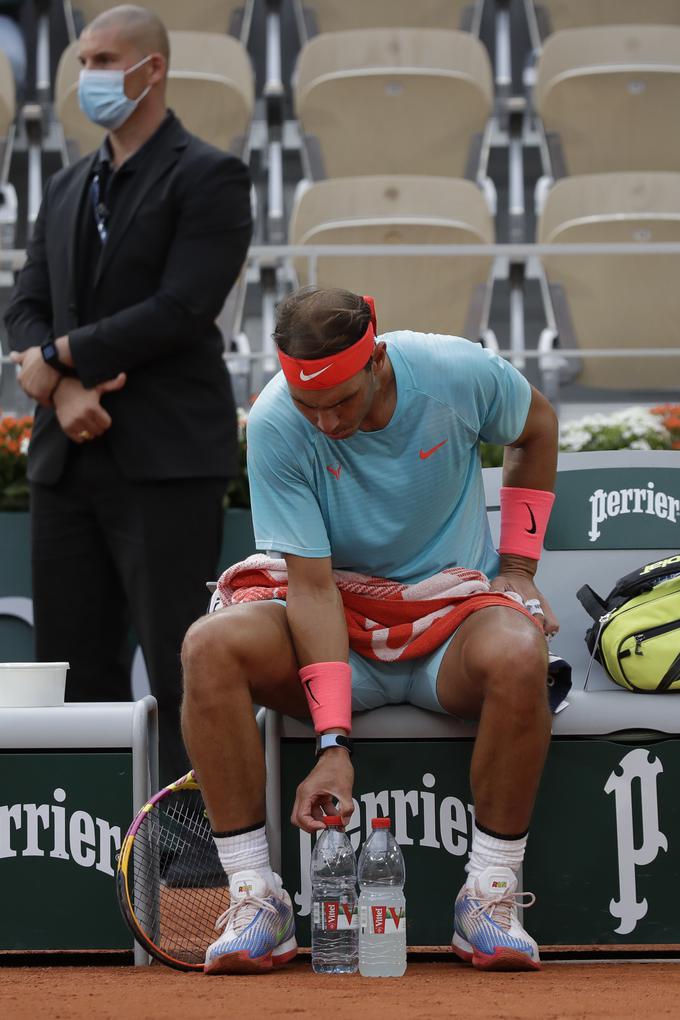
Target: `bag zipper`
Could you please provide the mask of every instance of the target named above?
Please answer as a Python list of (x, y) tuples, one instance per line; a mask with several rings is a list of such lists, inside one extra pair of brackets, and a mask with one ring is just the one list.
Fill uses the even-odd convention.
[(588, 686), (588, 682), (594, 659), (599, 647), (600, 638), (604, 627), (614, 612), (613, 610), (606, 613), (599, 618), (599, 626), (597, 634), (594, 641), (587, 668), (584, 684), (584, 690), (587, 690)]
[(650, 688), (642, 688), (635, 685), (628, 677), (625, 668), (621, 665), (622, 654), (622, 647), (625, 641), (629, 640), (631, 636), (635, 639), (635, 644), (634, 655), (643, 655), (642, 646), (643, 642), (650, 638), (655, 637), (672, 630), (676, 629), (680, 629), (680, 620), (675, 620), (635, 634), (626, 636), (620, 640), (617, 652), (617, 660), (622, 673), (633, 690), (648, 692)]

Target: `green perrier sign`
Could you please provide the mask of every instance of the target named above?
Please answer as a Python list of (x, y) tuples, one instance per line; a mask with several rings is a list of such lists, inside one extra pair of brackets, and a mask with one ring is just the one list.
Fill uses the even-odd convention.
[(132, 939), (120, 916), (115, 893), (114, 877), (120, 841), (132, 816), (132, 756), (130, 752), (0, 752), (0, 887), (3, 893), (0, 914), (0, 950), (132, 950)]
[[(536, 904), (524, 914), (527, 928), (542, 945), (680, 944), (680, 916), (672, 890), (680, 885), (680, 803), (676, 794), (680, 780), (680, 740), (673, 738), (642, 744), (604, 739), (553, 738), (532, 825), (523, 874), (523, 889), (536, 893)], [(389, 816), (406, 863), (407, 938), (410, 946), (443, 946), (451, 942), (454, 898), (465, 877), (464, 869), (471, 840), (473, 813), (468, 777), (472, 740), (355, 741), (355, 812), (348, 832), (356, 850), (366, 838), (373, 816)], [(286, 823), (283, 828), (282, 863), (284, 882), (293, 899), (300, 944), (309, 944), (311, 837)], [(312, 752), (308, 740), (282, 740), (282, 818), (288, 817), (297, 786), (311, 768)]]
[(593, 470), (559, 471), (556, 481), (556, 499), (545, 539), (545, 546), (547, 550), (584, 549), (663, 549), (680, 547), (680, 473), (678, 469), (628, 467)]

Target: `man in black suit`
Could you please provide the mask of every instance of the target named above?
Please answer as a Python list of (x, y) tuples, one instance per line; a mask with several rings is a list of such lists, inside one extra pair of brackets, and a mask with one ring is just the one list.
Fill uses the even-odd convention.
[(166, 106), (165, 90), (169, 53), (168, 34), (155, 14), (127, 4), (100, 15), (80, 36), (80, 105), (91, 120), (109, 129), (101, 149), (49, 179), (31, 245), (5, 319), (24, 391), (38, 402), (28, 470), (31, 487), (33, 586), (37, 658), (69, 661), (68, 700), (126, 700), (130, 698), (128, 624), (130, 617), (142, 645), (152, 689), (160, 704), (161, 776), (169, 782), (188, 766), (179, 731), (181, 687), (179, 652), (186, 629), (205, 609), (205, 581), (215, 576), (221, 541), (223, 496), (228, 478), (237, 473), (237, 443), (234, 404), (216, 318), (243, 265), (252, 232), (248, 170), (240, 161), (190, 135)]

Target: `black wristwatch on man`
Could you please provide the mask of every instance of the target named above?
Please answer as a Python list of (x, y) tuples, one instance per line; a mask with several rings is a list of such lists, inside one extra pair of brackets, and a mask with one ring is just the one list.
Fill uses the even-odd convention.
[(57, 371), (63, 376), (76, 376), (75, 370), (61, 361), (55, 340), (49, 339), (42, 343), (40, 347), (43, 359), (48, 365)]

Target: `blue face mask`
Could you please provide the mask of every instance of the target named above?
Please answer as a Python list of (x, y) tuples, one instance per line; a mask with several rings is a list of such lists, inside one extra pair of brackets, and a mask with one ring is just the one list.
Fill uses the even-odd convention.
[(126, 96), (124, 88), (124, 77), (139, 68), (152, 57), (149, 55), (127, 70), (82, 70), (79, 77), (78, 96), (81, 110), (91, 121), (109, 130), (116, 130), (128, 119), (150, 90), (150, 84), (137, 99), (131, 99)]

